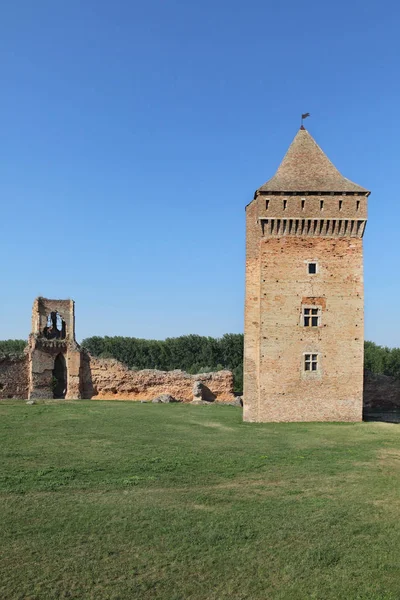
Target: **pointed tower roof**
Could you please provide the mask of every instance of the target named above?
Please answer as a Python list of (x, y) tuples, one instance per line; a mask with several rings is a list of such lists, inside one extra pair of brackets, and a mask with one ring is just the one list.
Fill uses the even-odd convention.
[(274, 176), (255, 192), (351, 192), (370, 193), (366, 189), (354, 183), (342, 175), (331, 162), (309, 133), (302, 127), (297, 133)]

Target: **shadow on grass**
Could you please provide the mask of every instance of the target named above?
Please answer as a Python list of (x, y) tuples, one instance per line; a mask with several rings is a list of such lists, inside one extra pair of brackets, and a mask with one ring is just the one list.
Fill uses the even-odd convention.
[(382, 422), (393, 423), (400, 424), (400, 410), (379, 410), (370, 410), (364, 411), (363, 416), (363, 420), (369, 422), (373, 421)]

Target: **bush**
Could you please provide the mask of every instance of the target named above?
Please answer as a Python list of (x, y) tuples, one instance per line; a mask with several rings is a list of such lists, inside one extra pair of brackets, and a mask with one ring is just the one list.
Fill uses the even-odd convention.
[(0, 340), (0, 357), (23, 357), (25, 348), (27, 344), (26, 340), (22, 340), (16, 339), (14, 340), (11, 339), (7, 340)]

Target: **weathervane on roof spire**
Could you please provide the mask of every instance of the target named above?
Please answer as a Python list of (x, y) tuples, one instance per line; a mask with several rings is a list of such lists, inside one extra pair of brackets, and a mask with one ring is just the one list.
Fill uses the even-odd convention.
[(309, 114), (308, 112), (301, 115), (301, 129), (304, 129), (303, 122), (303, 120), (310, 116), (310, 112)]

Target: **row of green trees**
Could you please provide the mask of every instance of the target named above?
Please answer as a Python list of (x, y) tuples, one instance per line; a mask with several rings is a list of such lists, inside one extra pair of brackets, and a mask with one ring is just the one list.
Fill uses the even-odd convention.
[[(243, 387), (243, 334), (226, 334), (220, 338), (216, 338), (197, 335), (189, 335), (161, 340), (148, 340), (130, 337), (106, 337), (93, 336), (83, 340), (82, 346), (95, 356), (108, 358), (112, 357), (124, 363), (131, 369), (143, 369), (147, 368), (165, 370), (181, 369), (193, 374), (215, 370), (228, 369), (233, 371), (235, 384), (235, 391), (241, 392)], [(372, 342), (365, 341), (365, 368), (376, 374), (383, 374), (393, 376), (400, 379), (400, 348), (390, 348), (380, 346)], [(5, 340), (0, 342), (0, 356), (21, 356), (26, 346), (26, 340)]]
[(367, 340), (364, 345), (364, 364), (365, 368), (374, 373), (379, 374), (383, 374), (395, 377), (400, 379), (400, 348), (391, 348), (380, 346)]
[(0, 340), (0, 357), (6, 357), (10, 356), (15, 357), (22, 357), (24, 353), (24, 350), (27, 344), (26, 340), (16, 340), (11, 339), (7, 340)]

